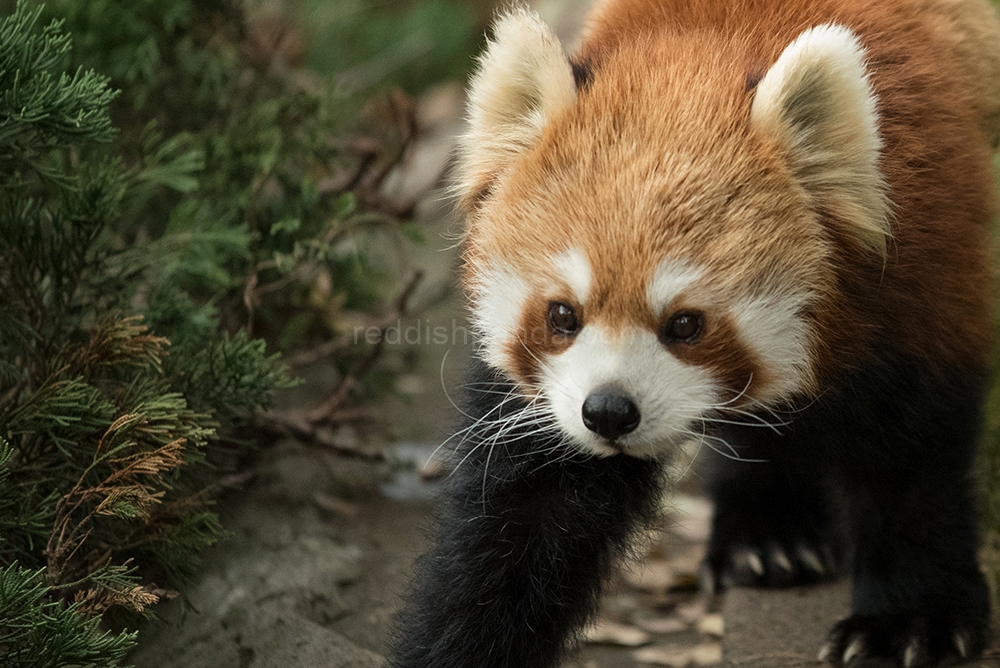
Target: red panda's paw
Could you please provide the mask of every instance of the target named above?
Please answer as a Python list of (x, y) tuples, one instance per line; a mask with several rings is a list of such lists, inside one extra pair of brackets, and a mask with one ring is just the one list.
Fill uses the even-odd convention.
[(892, 665), (904, 668), (927, 668), (950, 665), (974, 658), (982, 652), (985, 642), (986, 621), (960, 615), (854, 615), (835, 624), (817, 658), (839, 668), (858, 668), (871, 665)]
[(721, 591), (731, 586), (750, 587), (784, 587), (813, 584), (835, 578), (842, 572), (831, 545), (798, 540), (791, 542), (768, 541), (759, 545), (735, 544), (722, 549), (711, 550), (702, 565), (702, 587), (709, 593)]

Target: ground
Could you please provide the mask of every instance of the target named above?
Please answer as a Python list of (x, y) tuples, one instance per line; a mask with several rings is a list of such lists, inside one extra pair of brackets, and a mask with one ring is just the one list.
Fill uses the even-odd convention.
[[(233, 536), (208, 554), (198, 580), (185, 589), (187, 600), (177, 600), (157, 611), (159, 619), (144, 630), (141, 645), (131, 658), (139, 668), (239, 668), (275, 666), (380, 666), (388, 628), (415, 556), (423, 549), (430, 504), (415, 498), (414, 471), (322, 451), (313, 445), (287, 440), (264, 451), (240, 490), (227, 494), (220, 504), (221, 517)], [(679, 650), (711, 657), (719, 655), (718, 634), (718, 615), (705, 615), (705, 606), (695, 591), (694, 570), (700, 558), (706, 507), (698, 498), (685, 496), (673, 502), (676, 529), (653, 541), (648, 562), (623, 574), (606, 600), (604, 622), (593, 634), (602, 643), (588, 643), (572, 665), (606, 668), (636, 665), (630, 658), (635, 645), (649, 645), (653, 640), (669, 641), (674, 655)], [(401, 447), (401, 456), (422, 457), (428, 452)], [(681, 523), (682, 515), (690, 516), (694, 522)], [(411, 497), (399, 501), (386, 495)]]
[[(221, 517), (233, 536), (208, 554), (199, 578), (186, 589), (186, 600), (177, 600), (157, 610), (158, 620), (148, 625), (131, 660), (139, 668), (362, 668), (383, 666), (389, 624), (407, 582), (411, 563), (423, 548), (431, 504), (420, 496), (414, 473), (396, 466), (335, 454), (290, 439), (265, 450), (242, 490), (231, 492), (220, 502)], [(786, 668), (819, 665), (815, 655), (829, 626), (848, 611), (848, 583), (775, 591), (734, 589), (709, 606), (695, 591), (694, 570), (702, 552), (708, 509), (701, 498), (684, 492), (666, 504), (671, 520), (663, 534), (653, 538), (645, 564), (634, 565), (615, 581), (604, 601), (600, 625), (565, 668), (631, 668), (639, 666), (725, 666), (733, 668)], [(1000, 649), (994, 648), (974, 668), (1000, 667)], [(412, 446), (400, 448), (402, 457), (420, 457), (428, 453)]]

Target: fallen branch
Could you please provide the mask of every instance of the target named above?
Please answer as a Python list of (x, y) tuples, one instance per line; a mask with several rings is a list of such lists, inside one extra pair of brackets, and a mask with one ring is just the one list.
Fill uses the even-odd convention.
[(393, 311), (374, 326), (378, 331), (377, 341), (351, 372), (344, 376), (329, 399), (309, 413), (309, 421), (313, 423), (331, 422), (331, 416), (340, 409), (363, 377), (369, 373), (383, 353), (387, 329), (408, 313), (410, 300), (425, 273), (418, 269), (412, 273), (404, 288), (396, 299)]
[[(375, 420), (375, 415), (370, 408), (345, 406), (351, 393), (374, 367), (383, 353), (387, 330), (409, 312), (411, 299), (424, 275), (423, 270), (415, 270), (395, 300), (393, 309), (390, 313), (371, 326), (378, 330), (378, 339), (349, 373), (344, 376), (327, 400), (312, 410), (272, 410), (257, 416), (254, 421), (260, 437), (262, 431), (274, 437), (294, 437), (300, 440), (316, 443), (344, 455), (372, 460), (383, 460), (381, 453), (368, 453), (358, 448), (346, 446), (335, 438), (328, 426), (355, 422)], [(346, 341), (338, 341), (323, 348), (321, 352), (313, 352), (319, 360), (327, 350), (334, 351), (345, 345)]]

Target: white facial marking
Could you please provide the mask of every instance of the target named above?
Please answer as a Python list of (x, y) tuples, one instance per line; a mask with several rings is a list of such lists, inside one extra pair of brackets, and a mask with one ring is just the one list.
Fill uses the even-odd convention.
[(682, 260), (669, 259), (661, 261), (655, 270), (647, 290), (647, 301), (654, 314), (659, 314), (679, 295), (689, 286), (701, 277), (703, 272), (699, 269)]
[(736, 326), (744, 343), (755, 352), (769, 373), (770, 383), (766, 386), (757, 389), (756, 399), (766, 402), (786, 398), (811, 384), (814, 380), (808, 342), (809, 327), (800, 314), (803, 309), (811, 300), (808, 293), (793, 292), (785, 294), (772, 293), (745, 298), (737, 302), (732, 311)]
[(496, 368), (509, 367), (507, 357), (503, 351), (505, 344), (517, 335), (524, 305), (530, 293), (529, 285), (510, 267), (503, 264), (479, 271), (471, 287), (474, 297), (473, 301), (472, 324), (482, 343), (481, 355), (486, 362)]
[(609, 455), (616, 452), (607, 441), (588, 429), (582, 420), (582, 406), (588, 395), (599, 387), (610, 385), (620, 387), (639, 407), (641, 417), (638, 428), (617, 440), (626, 453), (641, 456), (662, 455), (701, 432), (691, 432), (691, 423), (702, 415), (718, 400), (719, 388), (709, 372), (699, 367), (682, 363), (665, 350), (653, 333), (644, 329), (631, 329), (613, 337), (599, 325), (587, 325), (577, 336), (572, 346), (560, 354), (552, 356), (541, 369), (542, 394), (547, 398), (560, 427), (582, 450), (601, 455)]
[(584, 304), (589, 293), (592, 277), (590, 264), (585, 254), (580, 249), (572, 248), (552, 258), (553, 263), (559, 275), (563, 277), (572, 289), (575, 297), (580, 304)]

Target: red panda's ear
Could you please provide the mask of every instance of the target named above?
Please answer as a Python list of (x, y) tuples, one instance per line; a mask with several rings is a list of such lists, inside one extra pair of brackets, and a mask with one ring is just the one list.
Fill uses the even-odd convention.
[(489, 186), (495, 175), (504, 169), (511, 159), (534, 144), (549, 119), (572, 102), (577, 92), (571, 66), (557, 38), (548, 26), (533, 12), (524, 8), (516, 8), (497, 19), (493, 37), (479, 62), (479, 67), (471, 82), (468, 98), (468, 129), (459, 140), (458, 194), (468, 208)]
[(777, 137), (784, 149), (793, 172), (817, 209), (828, 210), (852, 225), (860, 243), (882, 254), (886, 252), (886, 240), (891, 234), (888, 200), (878, 162), (881, 145), (875, 96), (866, 74), (863, 48), (853, 33), (842, 26), (827, 24), (806, 30), (788, 46), (757, 86), (751, 110), (751, 121), (764, 131)]

